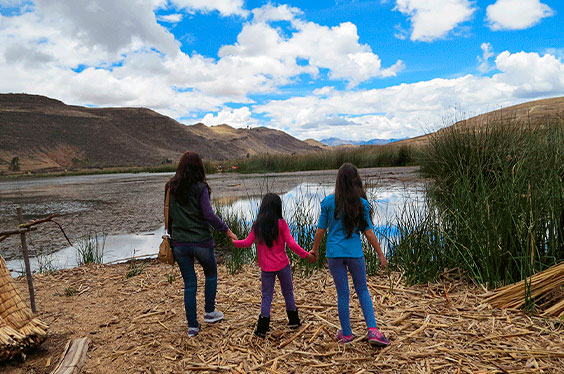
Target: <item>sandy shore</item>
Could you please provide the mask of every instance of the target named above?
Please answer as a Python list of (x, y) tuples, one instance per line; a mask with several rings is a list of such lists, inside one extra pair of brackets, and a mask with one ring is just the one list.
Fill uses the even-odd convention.
[[(156, 230), (163, 224), (162, 211), (164, 185), (172, 174), (162, 173), (158, 174), (126, 174), (8, 180), (0, 180), (0, 228), (4, 230), (17, 228), (16, 206), (22, 204), (26, 220), (47, 217), (51, 212), (57, 215), (56, 219), (64, 228), (71, 241), (92, 233), (123, 234)], [(213, 199), (232, 199), (260, 195), (268, 191), (284, 193), (302, 183), (333, 184), (337, 170), (268, 174), (215, 174), (208, 177)], [(363, 179), (383, 184), (409, 184), (419, 179), (418, 167), (393, 167), (360, 169)], [(29, 246), (32, 253), (47, 254), (68, 246), (57, 225), (48, 223), (40, 226), (38, 230), (29, 235)], [(20, 247), (19, 237), (14, 236), (0, 243), (0, 253), (7, 260), (19, 257)]]

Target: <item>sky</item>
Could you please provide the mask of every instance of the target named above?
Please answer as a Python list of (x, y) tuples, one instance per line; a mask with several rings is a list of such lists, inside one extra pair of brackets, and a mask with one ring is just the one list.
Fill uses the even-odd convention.
[(300, 139), (336, 137), (349, 140), (400, 138), (417, 136), (475, 115), (527, 101), (564, 95), (564, 0), (315, 0), (311, 1), (205, 0), (0, 0), (0, 93), (24, 93), (46, 95), (72, 105), (99, 107), (147, 107), (188, 125), (200, 122), (210, 126), (224, 123), (241, 128), (263, 126), (283, 130)]

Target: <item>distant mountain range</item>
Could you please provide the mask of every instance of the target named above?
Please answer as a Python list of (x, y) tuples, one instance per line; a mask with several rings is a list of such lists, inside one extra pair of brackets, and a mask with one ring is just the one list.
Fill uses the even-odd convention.
[(225, 160), (263, 153), (293, 154), (319, 150), (322, 148), (297, 139), (282, 131), (260, 127), (248, 129), (236, 129), (227, 125), (221, 125), (209, 127), (203, 124), (185, 125), (147, 108), (90, 108), (66, 105), (61, 101), (42, 96), (23, 94), (0, 94), (0, 173), (8, 173), (12, 162), (17, 159), (21, 171), (51, 171), (97, 167), (150, 166), (176, 162), (186, 150), (195, 150), (206, 160)]
[[(355, 141), (332, 138), (325, 139), (320, 142), (312, 139), (301, 141), (282, 131), (261, 127), (246, 129), (237, 129), (227, 125), (221, 125), (209, 127), (203, 124), (185, 125), (147, 108), (90, 108), (66, 105), (61, 101), (42, 96), (23, 94), (0, 94), (0, 174), (7, 174), (16, 160), (21, 172), (45, 172), (72, 169), (107, 167), (152, 166), (176, 162), (186, 150), (195, 150), (205, 159), (217, 161), (267, 153), (294, 154), (346, 146), (379, 145), (392, 142), (396, 145), (422, 146), (428, 143), (430, 134), (408, 139), (374, 139), (366, 141)], [(542, 124), (554, 120), (561, 124), (564, 117), (564, 97), (529, 102), (483, 114), (457, 123), (452, 126), (478, 127), (504, 120)]]
[(361, 141), (345, 140), (338, 138), (332, 137), (325, 139), (321, 140), (320, 142), (328, 146), (352, 145), (381, 145), (386, 144), (397, 141), (403, 140), (408, 138), (402, 138), (380, 139), (373, 139), (365, 141)]

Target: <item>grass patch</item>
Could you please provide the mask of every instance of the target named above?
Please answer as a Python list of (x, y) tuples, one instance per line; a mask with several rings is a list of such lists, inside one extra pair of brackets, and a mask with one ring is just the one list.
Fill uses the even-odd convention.
[(140, 275), (144, 272), (146, 265), (147, 264), (143, 261), (131, 261), (128, 266), (128, 269), (126, 275), (126, 279), (127, 279)]
[(103, 259), (106, 236), (106, 234), (102, 234), (94, 233), (81, 238), (75, 243), (75, 248), (77, 252), (77, 265), (80, 266), (91, 263), (99, 264), (103, 263)]
[(49, 255), (40, 254), (36, 256), (37, 264), (38, 266), (36, 272), (40, 274), (50, 274), (54, 273), (58, 270), (54, 263), (54, 259), (53, 256)]

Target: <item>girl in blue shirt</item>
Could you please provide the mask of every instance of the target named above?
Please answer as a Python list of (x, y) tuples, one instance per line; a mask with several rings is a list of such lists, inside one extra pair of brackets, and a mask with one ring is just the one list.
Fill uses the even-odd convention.
[(326, 231), (328, 232), (326, 254), (328, 265), (336, 286), (338, 301), (338, 314), (342, 329), (337, 332), (337, 340), (341, 343), (351, 342), (353, 338), (350, 321), (348, 275), (347, 270), (351, 275), (355, 290), (358, 296), (368, 330), (367, 337), (369, 343), (373, 346), (386, 346), (390, 344), (386, 338), (377, 328), (372, 301), (367, 285), (366, 268), (360, 233), (364, 233), (369, 242), (377, 252), (382, 266), (386, 266), (387, 262), (374, 233), (371, 219), (372, 209), (367, 200), (361, 179), (355, 166), (349, 163), (344, 163), (340, 168), (337, 175), (334, 194), (327, 196), (321, 203), (321, 212), (311, 253), (317, 258), (319, 245)]

